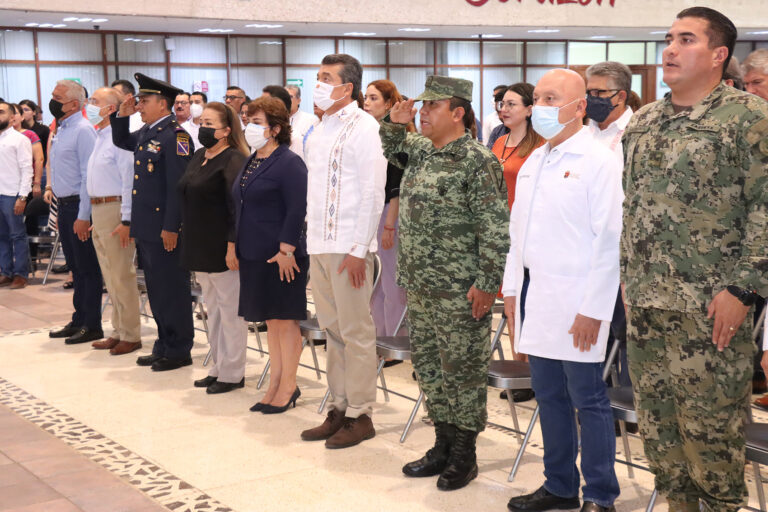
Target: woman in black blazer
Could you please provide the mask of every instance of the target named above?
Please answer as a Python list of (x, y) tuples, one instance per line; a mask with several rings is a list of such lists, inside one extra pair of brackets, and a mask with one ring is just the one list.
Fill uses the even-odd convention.
[(241, 127), (239, 118), (231, 107), (219, 102), (210, 102), (203, 111), (198, 139), (203, 147), (195, 152), (178, 184), (182, 214), (182, 226), (180, 238), (180, 258), (182, 267), (194, 272), (200, 285), (208, 316), (208, 335), (213, 361), (208, 376), (194, 382), (195, 387), (205, 387), (208, 394), (217, 394), (243, 387), (246, 358), (247, 325), (237, 312), (240, 282), (237, 259), (235, 255), (235, 209), (231, 194), (232, 186), (249, 153)]
[(250, 103), (248, 109), (249, 123), (245, 131), (247, 141), (255, 151), (234, 183), (233, 190), (237, 224), (236, 249), (240, 264), (240, 299), (239, 314), (249, 321), (266, 321), (271, 365), (271, 376), (268, 391), (250, 410), (267, 414), (280, 413), (295, 403), (300, 394), (296, 379), (302, 344), (298, 321), (306, 317), (306, 287), (309, 262), (303, 229), (306, 214), (307, 170), (302, 159), (288, 149), (291, 138), (289, 113), (282, 101), (273, 97), (261, 97)]

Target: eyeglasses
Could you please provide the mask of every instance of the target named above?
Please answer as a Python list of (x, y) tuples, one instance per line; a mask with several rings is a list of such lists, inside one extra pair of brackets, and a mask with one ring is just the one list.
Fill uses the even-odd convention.
[(611, 98), (622, 91), (618, 89), (589, 89), (586, 91), (588, 96), (597, 97), (605, 97), (604, 95), (611, 92), (615, 93), (607, 98)]
[(174, 105), (181, 106), (186, 106), (190, 105), (190, 102), (188, 101), (178, 101), (174, 103)]
[(223, 96), (223, 98), (224, 101), (228, 100), (232, 101), (238, 99), (244, 99), (244, 97), (233, 95), (227, 95)]
[(496, 109), (500, 111), (501, 111), (506, 109), (511, 110), (517, 106), (521, 105), (512, 101), (500, 101), (495, 104)]

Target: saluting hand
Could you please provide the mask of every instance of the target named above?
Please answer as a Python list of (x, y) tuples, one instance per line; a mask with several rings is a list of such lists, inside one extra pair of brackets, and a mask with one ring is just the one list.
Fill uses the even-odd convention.
[(136, 102), (135, 98), (132, 94), (128, 93), (126, 96), (124, 101), (120, 104), (119, 113), (119, 117), (128, 117), (136, 112)]
[(392, 123), (403, 124), (408, 124), (414, 120), (417, 112), (417, 110), (414, 106), (414, 99), (411, 99), (395, 103), (390, 112), (390, 120)]
[(592, 346), (596, 344), (601, 322), (602, 321), (579, 314), (577, 314), (574, 322), (568, 333), (573, 335), (573, 346), (583, 352), (587, 352), (591, 350)]
[(162, 230), (161, 232), (161, 236), (165, 250), (171, 253), (176, 247), (178, 239), (178, 233)]

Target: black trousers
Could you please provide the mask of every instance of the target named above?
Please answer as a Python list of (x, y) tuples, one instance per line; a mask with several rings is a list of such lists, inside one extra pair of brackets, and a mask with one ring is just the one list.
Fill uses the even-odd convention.
[(84, 327), (97, 330), (101, 329), (101, 309), (103, 281), (96, 253), (90, 236), (85, 242), (79, 240), (73, 230), (73, 226), (78, 214), (79, 200), (68, 200), (60, 198), (58, 214), (58, 225), (61, 245), (73, 277), (73, 305), (75, 310), (72, 316), (72, 325), (79, 327)]
[(144, 272), (149, 302), (158, 331), (158, 337), (153, 348), (153, 355), (175, 359), (183, 359), (189, 357), (193, 343), (194, 333), (191, 302), (190, 272), (181, 268), (178, 247), (172, 252), (166, 251), (160, 238), (156, 241), (136, 240), (140, 265)]

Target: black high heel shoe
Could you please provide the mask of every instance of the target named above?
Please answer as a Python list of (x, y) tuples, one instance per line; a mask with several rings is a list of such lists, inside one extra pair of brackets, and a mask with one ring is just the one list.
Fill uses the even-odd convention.
[(301, 394), (300, 390), (297, 385), (297, 387), (293, 394), (287, 403), (283, 406), (274, 406), (270, 404), (264, 404), (261, 410), (262, 414), (277, 414), (285, 412), (291, 405), (295, 408), (297, 399), (299, 398)]
[(260, 403), (262, 402), (258, 402), (252, 406), (248, 409), (252, 412), (255, 412), (262, 411), (263, 408), (270, 404)]

